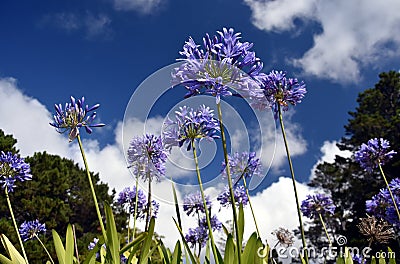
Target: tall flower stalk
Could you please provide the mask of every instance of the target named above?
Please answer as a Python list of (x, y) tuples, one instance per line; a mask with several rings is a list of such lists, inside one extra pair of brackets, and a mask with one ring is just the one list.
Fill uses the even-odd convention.
[[(97, 123), (93, 124), (93, 122), (96, 117), (96, 112), (93, 112), (101, 105), (97, 104), (91, 107), (85, 105), (85, 101), (84, 97), (78, 100), (71, 96), (70, 103), (66, 103), (64, 109), (61, 104), (55, 104), (56, 113), (54, 116), (54, 121), (50, 125), (56, 128), (56, 132), (62, 133), (69, 132), (68, 135), (69, 142), (72, 142), (76, 137), (80, 149), (89, 183), (96, 211), (102, 232), (104, 239), (107, 239), (106, 233), (103, 222), (98, 203), (89, 168), (84, 151), (80, 136), (79, 128), (84, 127), (88, 134), (92, 134), (92, 127), (101, 127), (106, 125), (102, 123)], [(89, 112), (92, 112), (90, 115)]]
[(360, 165), (364, 169), (368, 172), (372, 172), (376, 168), (378, 167), (387, 187), (400, 223), (400, 213), (395, 199), (382, 167), (385, 163), (391, 159), (397, 153), (390, 149), (390, 142), (382, 138), (373, 138), (368, 141), (367, 144), (363, 143), (360, 147), (358, 151), (354, 155), (355, 159)]
[(105, 229), (100, 211), (96, 195), (94, 187), (90, 173), (89, 167), (87, 162), (85, 153), (83, 147), (80, 137), (79, 133), (76, 138), (77, 138), (82, 157), (83, 159), (86, 172), (90, 187), (92, 195), (93, 200), (95, 205), (96, 212), (97, 214), (104, 239), (107, 240), (106, 232)]
[[(223, 124), (221, 107), (220, 102), (217, 104), (219, 123), (220, 128), (222, 145), (223, 145), (224, 157), (225, 164), (229, 164), (229, 159), (228, 154), (226, 140)], [(227, 165), (225, 169), (228, 182), (228, 186), (230, 195), (231, 204), (234, 205), (235, 203), (235, 199), (234, 195), (233, 184), (230, 169), (229, 165), (228, 167)], [(238, 243), (240, 242), (239, 235), (238, 220), (237, 215), (236, 206), (232, 206), (232, 210), (236, 237), (237, 244)], [(242, 246), (238, 244), (237, 247), (238, 256), (239, 264), (241, 263), (241, 258), (240, 254)]]
[(25, 250), (21, 237), (18, 231), (18, 227), (15, 218), (12, 208), (11, 203), (9, 198), (8, 189), (6, 185), (5, 189), (5, 193), (8, 206), (11, 216), (15, 230), (17, 234), (17, 235), (21, 248), (24, 258), (27, 264), (29, 264), (29, 263)]
[(0, 156), (0, 184), (2, 188), (4, 188), (6, 198), (8, 207), (10, 212), (13, 223), (19, 242), (25, 260), (27, 264), (29, 263), (21, 238), (13, 211), (11, 203), (9, 196), (9, 193), (14, 191), (15, 183), (18, 181), (22, 182), (33, 179), (30, 173), (30, 165), (24, 161), (24, 159), (19, 157), (17, 154), (13, 154), (10, 152), (4, 153), (6, 152), (1, 151)]
[[(246, 191), (246, 193), (252, 214), (257, 233), (258, 237), (260, 237), (260, 234), (255, 215), (251, 201), (249, 191), (247, 187), (247, 183), (246, 178), (250, 178), (253, 176), (261, 176), (261, 164), (260, 160), (256, 156), (255, 152), (248, 153), (244, 152), (240, 154), (236, 152), (228, 157), (230, 170), (234, 179), (233, 186), (235, 186), (241, 180), (243, 180), (243, 184)], [(223, 171), (223, 176), (225, 176), (226, 170)], [(224, 162), (223, 164), (224, 168), (226, 165)]]
[[(287, 158), (289, 165), (291, 176), (293, 187), (297, 209), (298, 219), (299, 222), (303, 248), (307, 248), (305, 237), (304, 230), (301, 213), (298, 195), (296, 184), (296, 180), (295, 178), (294, 171), (289, 148), (283, 122), (282, 115), (279, 103), (278, 105), (278, 112), (280, 124), (284, 142), (285, 148), (287, 154)], [(305, 257), (308, 264), (308, 260), (307, 251), (305, 251)]]
[[(181, 147), (187, 143), (187, 151), (192, 150), (196, 168), (196, 173), (204, 208), (208, 208), (205, 196), (198, 162), (198, 158), (196, 148), (196, 142), (201, 139), (206, 139), (211, 140), (219, 137), (217, 134), (219, 130), (218, 121), (213, 116), (213, 111), (208, 107), (202, 105), (196, 110), (185, 106), (180, 107), (180, 111), (175, 111), (175, 120), (168, 119), (165, 125), (165, 128), (163, 133), (164, 141), (166, 148), (170, 150), (173, 147)], [(208, 210), (205, 209), (206, 220), (212, 249), (216, 263), (219, 263), (216, 246), (213, 238), (211, 221)]]
[(131, 141), (127, 153), (129, 167), (133, 170), (133, 174), (140, 178), (141, 176), (144, 181), (148, 181), (148, 198), (146, 210), (146, 217), (145, 230), (147, 231), (150, 220), (152, 216), (152, 205), (156, 202), (151, 200), (151, 187), (153, 179), (160, 181), (161, 177), (165, 177), (165, 164), (167, 157), (167, 153), (163, 142), (162, 141), (161, 136), (157, 136), (149, 134), (146, 135), (134, 137)]
[[(299, 82), (296, 78), (287, 78), (285, 72), (281, 71), (272, 71), (262, 79), (262, 87), (264, 96), (263, 98), (255, 97), (253, 101), (253, 106), (259, 109), (271, 108), (274, 113), (275, 119), (279, 119), (282, 134), (290, 170), (293, 187), (295, 198), (303, 248), (307, 248), (301, 213), (293, 166), (284, 126), (282, 114), (282, 111), (286, 111), (289, 109), (289, 105), (295, 105), (301, 102), (307, 91), (303, 82)], [(308, 264), (308, 259), (307, 252), (305, 252), (305, 260)]]

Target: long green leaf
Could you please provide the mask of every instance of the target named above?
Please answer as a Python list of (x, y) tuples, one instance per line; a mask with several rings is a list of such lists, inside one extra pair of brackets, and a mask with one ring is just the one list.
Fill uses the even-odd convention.
[(182, 241), (185, 247), (187, 255), (189, 255), (191, 262), (191, 263), (195, 263), (199, 264), (200, 262), (198, 258), (193, 255), (185, 239), (184, 235), (177, 222), (174, 218), (172, 219), (174, 220), (176, 227), (177, 227), (182, 239)]
[[(136, 236), (135, 239), (125, 246), (120, 250), (120, 254), (122, 254), (126, 251), (133, 248), (138, 247), (142, 241), (146, 238), (148, 233), (147, 232), (143, 232)], [(133, 250), (130, 251), (133, 253), (135, 253), (135, 251)]]
[(85, 262), (84, 260), (83, 264), (94, 264), (95, 262), (96, 256), (96, 252), (97, 254), (104, 243), (104, 238), (100, 238), (98, 242), (96, 244), (93, 249), (89, 251), (88, 255), (86, 257)]
[(106, 222), (107, 226), (106, 229), (107, 239), (106, 243), (107, 251), (111, 253), (112, 263), (120, 263), (120, 254), (119, 256), (120, 250), (120, 243), (112, 210), (109, 204), (105, 203), (104, 207), (105, 207)]
[(24, 264), (26, 263), (24, 258), (22, 256), (5, 235), (0, 235), (0, 236), (2, 243), (10, 257), (13, 264)]
[(175, 246), (172, 258), (172, 264), (177, 264), (181, 263), (182, 258), (182, 254), (181, 245), (179, 241), (178, 240)]
[(152, 217), (148, 228), (148, 234), (143, 244), (141, 251), (140, 262), (139, 264), (146, 264), (148, 263), (148, 259), (150, 256), (150, 248), (153, 241), (153, 237), (155, 224), (155, 219), (156, 218)]
[(389, 257), (389, 264), (396, 264), (395, 258), (395, 254), (393, 252), (390, 247), (388, 247)]
[(257, 234), (255, 231), (250, 237), (245, 247), (241, 256), (242, 256), (242, 262), (243, 264), (247, 263), (252, 264), (254, 263), (254, 256), (257, 251), (256, 244), (257, 246)]
[(178, 201), (175, 187), (173, 181), (172, 183), (173, 195), (175, 204), (175, 208), (178, 222), (180, 228), (182, 231), (182, 224), (180, 214), (179, 204)]
[(227, 238), (226, 244), (225, 247), (225, 253), (223, 263), (226, 264), (233, 264), (235, 259), (235, 244), (234, 246), (233, 238), (231, 234), (229, 234)]
[(73, 235), (72, 226), (69, 224), (67, 228), (66, 237), (65, 257), (65, 263), (68, 264), (73, 264), (74, 254), (74, 240)]
[(3, 255), (0, 254), (0, 263), (5, 264), (13, 264), (13, 262), (9, 259)]
[(60, 264), (66, 264), (65, 255), (65, 250), (62, 242), (59, 235), (58, 234), (55, 230), (52, 230), (53, 239), (56, 252), (59, 263)]

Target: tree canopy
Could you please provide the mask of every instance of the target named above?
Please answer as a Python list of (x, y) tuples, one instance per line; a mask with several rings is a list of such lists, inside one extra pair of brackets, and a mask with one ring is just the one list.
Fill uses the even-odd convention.
[[(387, 187), (378, 169), (372, 173), (365, 172), (352, 158), (336, 157), (333, 163), (322, 163), (316, 168), (315, 176), (308, 185), (317, 187), (330, 194), (337, 207), (335, 214), (326, 220), (333, 236), (344, 235), (347, 239), (347, 245), (362, 247), (368, 246), (368, 242), (358, 231), (357, 225), (362, 217), (366, 217), (366, 200), (370, 200), (381, 189)], [(381, 73), (379, 82), (373, 88), (367, 89), (359, 94), (357, 100), (358, 106), (354, 112), (349, 112), (350, 118), (345, 128), (345, 135), (337, 145), (342, 150), (356, 151), (362, 143), (366, 143), (370, 138), (383, 138), (389, 140), (391, 144), (391, 149), (400, 152), (400, 73), (393, 71)], [(392, 160), (383, 166), (388, 181), (400, 175), (400, 154), (396, 154)], [(314, 244), (319, 245), (326, 242), (321, 233), (322, 228), (319, 222), (315, 220), (308, 234)], [(393, 241), (388, 245), (372, 244), (373, 249), (387, 251), (387, 246), (391, 247), (394, 252), (399, 252), (399, 241)]]

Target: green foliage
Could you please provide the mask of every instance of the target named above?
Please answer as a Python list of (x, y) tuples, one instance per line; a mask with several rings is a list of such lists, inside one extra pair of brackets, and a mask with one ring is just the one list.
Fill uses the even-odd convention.
[[(319, 165), (315, 173), (316, 177), (310, 182), (309, 186), (321, 188), (331, 194), (337, 208), (334, 216), (326, 218), (327, 225), (335, 235), (344, 235), (348, 240), (347, 245), (364, 247), (368, 244), (358, 231), (357, 225), (360, 217), (365, 217), (365, 201), (369, 199), (385, 186), (384, 181), (378, 170), (372, 174), (364, 171), (351, 159), (336, 156), (334, 163), (324, 163)], [(371, 138), (384, 138), (390, 141), (392, 149), (400, 153), (400, 73), (393, 71), (379, 74), (380, 79), (374, 88), (367, 89), (359, 94), (357, 99), (358, 105), (355, 111), (349, 113), (351, 117), (345, 128), (345, 135), (338, 144), (339, 149), (355, 152), (362, 143), (366, 143)], [(321, 247), (327, 243), (321, 236), (322, 225), (316, 220), (308, 231), (307, 236), (314, 245)], [(388, 181), (400, 175), (400, 155), (398, 154), (383, 167)], [(386, 246), (372, 244), (373, 252), (384, 251)], [(396, 252), (400, 252), (399, 242), (392, 241), (389, 245)]]

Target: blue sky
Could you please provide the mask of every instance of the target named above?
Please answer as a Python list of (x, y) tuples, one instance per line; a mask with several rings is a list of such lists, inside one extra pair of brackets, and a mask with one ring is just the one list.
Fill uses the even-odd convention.
[[(14, 135), (19, 141), (22, 154), (31, 155), (34, 150), (44, 150), (80, 160), (73, 152), (74, 146), (58, 146), (63, 141), (50, 135), (51, 131), (47, 126), (54, 103), (67, 102), (70, 95), (86, 97), (89, 104), (100, 103), (99, 119), (108, 125), (106, 129), (96, 130), (87, 142), (94, 156), (93, 163), (109, 163), (109, 168), (93, 165), (101, 174), (126, 173), (109, 159), (109, 155), (115, 157), (121, 154), (123, 119), (126, 107), (134, 91), (146, 78), (160, 69), (175, 62), (184, 43), (191, 35), (199, 44), (205, 33), (213, 34), (224, 27), (232, 27), (242, 35), (244, 41), (253, 42), (256, 54), (264, 63), (264, 73), (273, 70), (286, 70), (288, 75), (306, 81), (308, 92), (302, 103), (285, 116), (293, 150), (295, 170), (299, 181), (306, 184), (311, 174), (311, 170), (319, 160), (327, 160), (337, 152), (333, 144), (344, 135), (343, 127), (349, 118), (348, 111), (355, 110), (357, 93), (376, 84), (379, 72), (399, 69), (400, 19), (400, 2), (395, 0), (373, 1), (360, 0), (354, 1), (341, 0), (329, 1), (305, 0), (294, 1), (286, 0), (267, 1), (261, 0), (224, 1), (122, 0), (28, 1), (16, 1), (4, 0), (0, 4), (0, 90), (3, 101), (0, 107), (0, 128)], [(151, 123), (155, 127), (162, 119), (172, 102), (178, 102), (185, 92), (182, 88), (165, 95), (163, 103), (153, 109)], [(286, 164), (278, 153), (276, 162), (265, 181), (256, 191), (261, 192), (281, 176), (289, 176)], [(103, 180), (108, 181), (113, 188), (122, 188), (104, 175)], [(236, 105), (233, 101), (228, 100), (228, 104)], [(43, 119), (43, 128), (39, 123)]]

